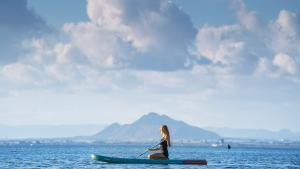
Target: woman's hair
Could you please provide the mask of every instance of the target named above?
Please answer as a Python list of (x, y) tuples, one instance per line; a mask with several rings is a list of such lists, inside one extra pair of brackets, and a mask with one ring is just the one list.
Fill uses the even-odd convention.
[(169, 148), (171, 146), (170, 137), (169, 131), (167, 126), (165, 125), (161, 125), (160, 130), (164, 139), (167, 141)]

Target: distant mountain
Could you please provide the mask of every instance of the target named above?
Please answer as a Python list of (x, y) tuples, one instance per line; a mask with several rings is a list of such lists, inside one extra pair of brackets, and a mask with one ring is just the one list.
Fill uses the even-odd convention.
[(160, 133), (159, 128), (161, 124), (166, 124), (169, 128), (172, 141), (179, 141), (188, 140), (192, 141), (207, 140), (214, 140), (220, 138), (218, 134), (202, 129), (198, 127), (192, 126), (182, 121), (179, 121), (172, 119), (165, 115), (160, 115), (153, 112), (143, 116), (134, 122), (130, 124), (121, 125), (117, 123), (112, 124), (104, 129), (92, 137), (98, 140), (111, 141), (116, 141), (120, 142), (125, 141), (139, 142), (150, 141), (157, 141), (160, 137)]
[(261, 139), (280, 140), (282, 139), (287, 140), (300, 140), (300, 133), (291, 132), (291, 131), (287, 129), (283, 129), (278, 131), (273, 131), (262, 129), (244, 129), (224, 128), (220, 128), (210, 127), (206, 127), (205, 129), (216, 133), (223, 137), (231, 138), (248, 139)]
[(102, 129), (108, 125), (94, 124), (83, 124), (81, 125), (22, 125), (16, 126), (0, 125), (0, 139), (17, 139), (38, 138), (57, 138), (61, 137), (65, 138), (67, 137), (82, 136), (89, 136), (94, 134), (98, 132)]

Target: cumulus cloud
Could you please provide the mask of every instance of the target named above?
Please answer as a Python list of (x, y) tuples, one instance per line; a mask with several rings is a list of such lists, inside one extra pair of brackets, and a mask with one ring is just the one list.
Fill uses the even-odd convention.
[(231, 2), (233, 9), (235, 9), (237, 17), (238, 20), (240, 24), (248, 30), (257, 33), (264, 30), (262, 29), (264, 25), (264, 23), (260, 20), (255, 11), (251, 11), (247, 9), (246, 5), (245, 5), (243, 0), (232, 0)]
[(77, 24), (66, 24), (63, 30), (71, 36), (71, 43), (72, 47), (78, 49), (79, 52), (82, 53), (85, 58), (92, 64), (102, 69), (105, 68), (119, 68), (126, 64), (126, 58), (129, 52), (125, 52), (128, 50), (129, 46), (121, 41), (118, 37), (104, 30), (100, 27), (92, 23), (81, 23)]
[[(192, 43), (195, 37), (196, 31), (188, 16), (174, 4), (171, 2), (166, 0), (152, 1), (153, 0), (140, 1), (136, 0), (132, 1), (124, 0), (126, 1), (118, 0), (111, 1), (103, 0), (89, 0), (87, 10), (91, 22), (73, 26), (73, 30), (78, 28), (78, 26), (84, 27), (87, 26), (85, 31), (77, 32), (77, 36), (85, 36), (83, 32), (87, 32), (91, 29), (98, 32), (98, 34), (99, 38), (95, 38), (95, 44), (102, 44), (107, 51), (103, 59), (108, 58), (118, 64), (122, 63), (122, 66), (136, 69), (165, 70), (175, 70), (184, 68), (189, 58), (188, 48)], [(105, 39), (106, 43), (111, 47), (106, 47), (105, 44), (100, 40)], [(102, 54), (96, 51), (97, 55), (101, 55)], [(115, 49), (110, 48), (115, 47)]]
[[(242, 0), (232, 0), (231, 5), (236, 13), (237, 23), (231, 25), (213, 26), (205, 25), (199, 28), (195, 45), (196, 47), (195, 54), (199, 57), (209, 59), (212, 63), (217, 64), (218, 63), (230, 69), (232, 74), (236, 74), (241, 72), (245, 75), (258, 74), (269, 74), (270, 77), (279, 77), (280, 73), (277, 72), (285, 72), (291, 75), (296, 75), (299, 59), (296, 58), (300, 55), (299, 47), (300, 35), (300, 19), (299, 15), (285, 10), (280, 11), (279, 15), (275, 21), (263, 22), (259, 17), (255, 11), (248, 10)], [(289, 56), (294, 56), (294, 58)]]
[(271, 48), (278, 53), (282, 52), (294, 55), (299, 55), (300, 51), (300, 18), (299, 14), (298, 14), (284, 10), (282, 10), (279, 14), (277, 20), (273, 23), (270, 24), (270, 30), (271, 34), (270, 39)]
[(1, 35), (0, 44), (0, 64), (4, 64), (14, 62), (18, 60), (18, 55), (25, 51), (21, 47), (21, 43), (23, 39), (34, 36), (37, 36), (46, 32), (50, 30), (46, 25), (45, 21), (39, 16), (31, 9), (27, 6), (27, 0), (0, 0), (0, 37)]
[(230, 64), (234, 62), (238, 61), (238, 57), (239, 53), (243, 50), (245, 44), (234, 37), (238, 36), (238, 32), (240, 28), (238, 25), (231, 25), (218, 27), (214, 27), (205, 25), (205, 26), (200, 29), (197, 35), (196, 43), (197, 51), (197, 55), (200, 56), (205, 57), (210, 60), (214, 63), (216, 64), (218, 63), (226, 65)]
[(112, 1), (106, 0), (89, 0), (87, 11), (92, 22), (97, 24), (107, 30), (114, 32), (124, 40), (129, 42), (137, 49), (141, 51), (148, 51), (152, 49), (158, 49), (170, 45), (170, 42), (174, 42), (171, 46), (181, 47), (180, 48), (184, 47), (193, 40), (195, 31), (189, 17), (174, 4), (170, 1), (163, 0), (155, 1), (148, 0), (144, 1), (133, 0), (116, 0)]
[[(74, 23), (66, 23), (63, 27), (61, 32), (67, 39), (54, 41), (41, 37), (31, 38), (22, 44), (30, 51), (15, 63), (8, 64), (0, 69), (1, 75), (8, 80), (27, 83), (31, 81), (37, 85), (51, 85), (55, 84), (90, 89), (102, 88), (106, 90), (117, 90), (123, 88), (129, 89), (136, 88), (137, 90), (155, 88), (174, 91), (188, 91), (187, 88), (195, 91), (199, 88), (229, 87), (236, 75), (248, 76), (266, 74), (270, 77), (279, 77), (284, 74), (296, 76), (298, 72), (299, 58), (299, 15), (286, 11), (281, 11), (275, 21), (262, 22), (256, 12), (247, 9), (242, 0), (231, 1), (237, 16), (236, 24), (213, 26), (206, 24), (196, 30), (187, 15), (172, 2), (165, 0), (87, 0), (87, 11), (90, 21)], [(36, 22), (42, 24), (42, 20), (36, 19)]]
[[(70, 39), (63, 41), (59, 40), (55, 41), (42, 37), (33, 38), (23, 42), (23, 44), (30, 52), (25, 54), (17, 61), (23, 65), (27, 65), (38, 70), (44, 74), (44, 78), (49, 85), (56, 83), (60, 85), (64, 83), (69, 83), (73, 86), (72, 82), (87, 83), (94, 81), (95, 85), (101, 84), (107, 87), (106, 83), (124, 84), (131, 86), (140, 83), (136, 74), (126, 73), (127, 68), (134, 71), (144, 70), (155, 71), (175, 71), (188, 68), (191, 56), (188, 51), (195, 38), (196, 30), (191, 22), (189, 17), (172, 2), (165, 0), (154, 1), (150, 0), (144, 1), (128, 1), (116, 0), (112, 1), (98, 0), (88, 0), (87, 8), (87, 12), (90, 18), (89, 22), (67, 23), (63, 26), (63, 34)], [(121, 80), (115, 80), (121, 77), (116, 75), (124, 70), (123, 76), (131, 77), (132, 85), (125, 79)], [(0, 72), (4, 72), (6, 79), (13, 79), (12, 77), (18, 75), (11, 73), (7, 73), (6, 68), (2, 68)], [(38, 79), (31, 78), (27, 78), (34, 81)], [(92, 76), (95, 80), (90, 80)]]
[(273, 63), (273, 64), (277, 66), (283, 71), (285, 72), (293, 75), (293, 74), (297, 73), (297, 68), (295, 60), (290, 56), (286, 54), (282, 53), (277, 54), (274, 58)]

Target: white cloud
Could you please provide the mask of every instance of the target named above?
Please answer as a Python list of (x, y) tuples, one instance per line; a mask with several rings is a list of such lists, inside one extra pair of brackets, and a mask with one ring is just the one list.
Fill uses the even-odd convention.
[(212, 61), (212, 62), (217, 64), (218, 63), (224, 64), (226, 65), (234, 63), (238, 61), (238, 58), (244, 47), (244, 43), (235, 38), (237, 37), (240, 30), (240, 27), (237, 25), (226, 25), (228, 26), (215, 27), (205, 26), (199, 29), (197, 36), (196, 42), (197, 52), (196, 54), (201, 57), (205, 57)]
[(261, 57), (263, 58), (260, 58), (257, 65), (256, 72), (254, 72), (258, 75), (261, 74), (270, 73), (272, 64), (269, 60), (269, 59), (265, 57)]
[(299, 16), (295, 13), (284, 10), (281, 10), (279, 14), (277, 21), (276, 19), (277, 29), (278, 29), (288, 37), (293, 38), (297, 38), (298, 35), (299, 37), (299, 24), (300, 20)]
[(275, 22), (263, 23), (254, 11), (248, 11), (243, 1), (233, 1), (237, 15), (237, 23), (230, 25), (213, 26), (205, 25), (196, 32), (188, 16), (174, 4), (166, 0), (160, 0), (156, 1), (150, 0), (141, 1), (137, 0), (88, 0), (87, 12), (91, 21), (75, 23), (66, 23), (63, 28), (63, 33), (67, 38), (63, 40), (52, 41), (46, 38), (36, 38), (24, 44), (31, 52), (14, 64), (8, 65), (1, 69), (1, 74), (8, 80), (30, 83), (45, 86), (64, 85), (75, 90), (103, 88), (109, 90), (131, 89), (136, 88), (137, 90), (154, 88), (159, 90), (182, 91), (188, 92), (195, 91), (200, 88), (230, 88), (236, 77), (263, 74), (269, 74), (265, 77), (279, 77), (281, 71), (296, 77), (299, 58), (299, 16), (287, 11), (281, 11)]
[(297, 66), (295, 61), (292, 57), (288, 55), (283, 53), (280, 53), (278, 54), (274, 57), (273, 64), (277, 66), (283, 71), (287, 73), (292, 74), (292, 75), (297, 73)]
[[(207, 59), (217, 66), (218, 64), (222, 64), (225, 68), (229, 69), (232, 74), (240, 74), (244, 75), (255, 74), (269, 74), (265, 77), (278, 78), (283, 74), (279, 72), (285, 72), (297, 76), (297, 65), (299, 64), (300, 48), (300, 17), (296, 14), (285, 10), (281, 10), (275, 22), (274, 21), (264, 22), (260, 19), (255, 11), (248, 10), (242, 0), (232, 0), (231, 3), (236, 13), (238, 23), (230, 25), (214, 26), (205, 25), (198, 30), (197, 38), (195, 44), (196, 48), (196, 52), (194, 52), (198, 57)], [(282, 53), (293, 57), (281, 56)], [(272, 57), (276, 54), (275, 58)]]
[[(141, 1), (137, 0), (130, 1), (126, 0), (89, 0), (87, 11), (92, 22), (97, 24), (104, 29), (113, 32), (124, 40), (130, 42), (138, 51), (147, 51), (155, 49), (159, 49), (163, 47), (168, 46), (170, 42), (181, 45), (178, 47), (186, 47), (184, 44), (191, 41), (195, 32), (188, 16), (183, 11), (179, 10), (177, 6), (170, 1), (164, 0), (160, 0), (156, 1), (148, 0)], [(177, 40), (175, 41), (169, 41), (171, 40)], [(175, 35), (174, 37), (170, 35)]]
[(133, 1), (121, 0), (108, 1), (104, 0), (89, 0), (87, 10), (92, 24), (99, 29), (112, 36), (120, 43), (122, 53), (118, 55), (108, 55), (114, 57), (114, 61), (122, 60), (119, 62), (125, 63), (125, 67), (141, 69), (162, 70), (177, 70), (185, 67), (185, 64), (189, 58), (188, 48), (192, 43), (195, 37), (196, 31), (193, 26), (189, 17), (174, 4), (172, 2), (165, 0), (154, 1), (150, 0), (141, 1), (137, 0)]
[(237, 18), (240, 24), (248, 30), (257, 33), (261, 31), (263, 31), (263, 26), (264, 26), (262, 21), (258, 18), (256, 12), (254, 11), (249, 11), (246, 7), (243, 0), (232, 0), (231, 2), (232, 6), (236, 11)]
[(17, 63), (12, 63), (14, 64), (9, 64), (3, 67), (0, 71), (0, 75), (1, 75), (12, 82), (16, 83), (17, 84), (23, 84), (21, 85), (31, 84), (33, 81), (35, 84), (39, 83), (43, 83), (40, 80), (43, 75), (41, 71), (40, 73), (40, 70), (32, 66), (27, 64)]
[(100, 27), (92, 23), (80, 23), (76, 24), (70, 23), (72, 24), (66, 24), (64, 27), (65, 32), (71, 36), (71, 43), (72, 47), (78, 49), (79, 52), (88, 60), (90, 64), (97, 66), (100, 68), (106, 68), (121, 67), (125, 64), (122, 60), (128, 55), (126, 51), (126, 45), (121, 42), (119, 38), (108, 32), (104, 30)]
[(73, 56), (71, 54), (72, 46), (69, 44), (65, 44), (59, 43), (55, 46), (54, 51), (57, 57), (57, 62), (61, 64), (68, 63), (69, 63), (71, 59), (69, 57)]
[(280, 12), (276, 21), (270, 24), (270, 35), (270, 40), (271, 48), (277, 53), (282, 53), (280, 52), (286, 53), (292, 55), (299, 55), (300, 51), (300, 18), (299, 14), (298, 14), (284, 10), (280, 11)]
[(116, 0), (112, 1), (100, 0), (88, 0), (87, 13), (90, 18), (90, 22), (66, 23), (63, 28), (64, 36), (69, 37), (71, 40), (62, 42), (59, 39), (57, 43), (49, 43), (47, 39), (34, 39), (30, 42), (33, 52), (28, 55), (26, 63), (33, 62), (39, 64), (49, 65), (54, 64), (80, 64), (89, 66), (93, 69), (97, 69), (105, 71), (115, 69), (130, 69), (147, 70), (170, 71), (175, 71), (179, 69), (184, 69), (190, 66), (190, 55), (187, 49), (192, 45), (196, 32), (189, 17), (174, 4), (172, 2), (165, 0), (154, 1), (150, 0), (144, 1), (128, 1)]

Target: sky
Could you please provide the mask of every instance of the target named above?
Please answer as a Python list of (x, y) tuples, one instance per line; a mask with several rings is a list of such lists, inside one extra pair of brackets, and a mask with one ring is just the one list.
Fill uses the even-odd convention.
[(299, 133), (300, 105), (300, 15), (299, 11), (300, 1), (294, 0), (250, 0), (212, 0), (208, 1), (190, 0), (46, 0), (1, 0), (0, 5), (0, 125), (61, 125), (129, 123), (149, 112), (156, 112), (200, 127), (204, 126), (277, 130), (286, 128)]

